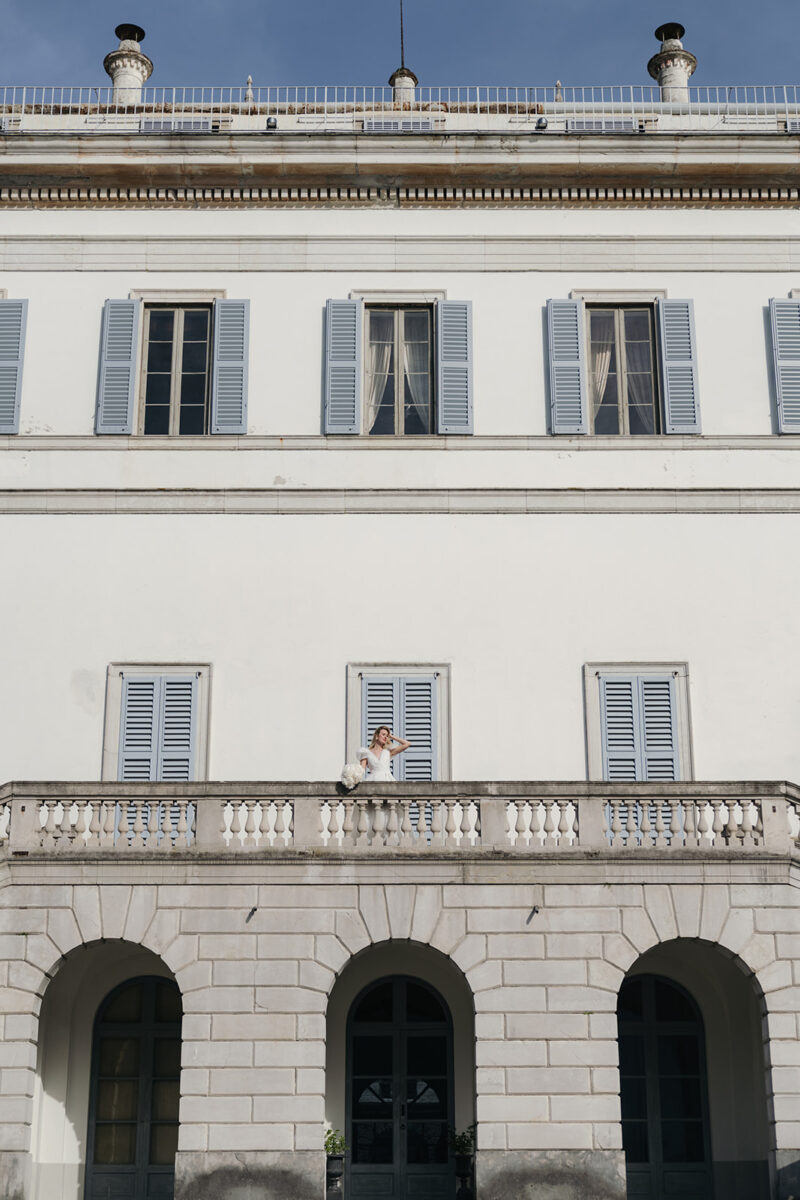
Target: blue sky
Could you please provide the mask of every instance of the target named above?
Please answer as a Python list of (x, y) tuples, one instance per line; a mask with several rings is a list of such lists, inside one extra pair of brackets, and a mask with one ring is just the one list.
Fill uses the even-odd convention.
[[(111, 0), (1, 0), (0, 83), (106, 83), (101, 60), (116, 44), (114, 25), (129, 20), (146, 28), (144, 48), (156, 64), (152, 84), (240, 84), (251, 73), (256, 84), (383, 83), (399, 63), (398, 0)], [(732, 0), (582, 0), (405, 0), (406, 60), (424, 84), (552, 84), (557, 78), (568, 84), (648, 82), (646, 62), (658, 47), (652, 31), (665, 20), (680, 20), (688, 30), (683, 43), (699, 57), (694, 83), (800, 83), (800, 6), (796, 0), (762, 0), (756, 5)]]

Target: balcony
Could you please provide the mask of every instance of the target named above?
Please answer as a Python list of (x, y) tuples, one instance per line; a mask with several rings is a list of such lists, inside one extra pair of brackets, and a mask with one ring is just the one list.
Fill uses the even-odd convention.
[(539, 860), (554, 854), (565, 860), (602, 856), (630, 861), (643, 856), (793, 856), (800, 836), (800, 787), (782, 782), (641, 784), (611, 783), (462, 782), (362, 785), (348, 794), (332, 783), (198, 783), (194, 784), (62, 783), (9, 783), (0, 787), (0, 858), (65, 856), (124, 860), (196, 858), (201, 855), (240, 861), (255, 856), (275, 861), (296, 856), (319, 861), (368, 857), (472, 859), (487, 857)]
[(131, 103), (120, 101), (111, 87), (31, 85), (0, 87), (0, 133), (136, 134), (198, 136), (235, 133), (362, 133), (376, 136), (457, 133), (533, 133), (546, 136), (556, 135), (716, 133), (800, 134), (800, 87), (793, 85), (747, 85), (690, 87), (685, 101), (665, 100), (656, 85), (419, 87), (401, 97), (390, 87), (362, 85), (294, 85), (267, 87), (144, 87)]

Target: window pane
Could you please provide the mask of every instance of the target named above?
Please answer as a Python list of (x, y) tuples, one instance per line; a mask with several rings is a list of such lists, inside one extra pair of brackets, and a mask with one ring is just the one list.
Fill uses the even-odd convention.
[(352, 1129), (352, 1159), (353, 1163), (380, 1164), (391, 1164), (393, 1160), (393, 1124), (389, 1122), (376, 1122), (354, 1121)]
[(180, 1022), (182, 1015), (181, 996), (178, 988), (174, 983), (166, 982), (158, 985), (156, 991), (155, 1018), (156, 1022)]
[(155, 1125), (151, 1127), (150, 1152), (150, 1165), (171, 1165), (174, 1161), (177, 1150), (178, 1136), (178, 1123), (172, 1124)]
[(158, 1081), (153, 1084), (152, 1095), (153, 1106), (152, 1111), (153, 1119), (177, 1121), (179, 1104), (179, 1084), (177, 1080)]
[(391, 1036), (383, 1037), (355, 1036), (353, 1040), (353, 1075), (366, 1077), (391, 1076), (393, 1069), (392, 1058), (393, 1040)]
[(205, 411), (203, 407), (197, 406), (189, 406), (181, 405), (179, 424), (179, 433), (188, 435), (197, 434), (199, 435), (205, 433)]
[(135, 1157), (136, 1133), (137, 1129), (135, 1124), (101, 1124), (96, 1127), (94, 1162), (98, 1164), (111, 1164), (116, 1165), (133, 1164)]
[[(394, 387), (394, 379), (390, 374), (385, 377), (374, 377), (370, 382), (370, 412), (374, 413), (369, 432), (376, 435), (390, 435), (395, 433)], [(375, 396), (376, 406), (371, 405), (373, 396)], [(374, 379), (379, 382), (373, 386)], [(379, 385), (383, 383), (382, 392)]]
[(662, 980), (657, 980), (654, 985), (655, 993), (656, 1018), (660, 1021), (680, 1021), (697, 1022), (697, 1015), (692, 1004), (686, 995), (677, 988)]
[(625, 1156), (628, 1163), (645, 1163), (649, 1161), (647, 1126), (644, 1122), (622, 1121), (622, 1137)]
[(168, 406), (170, 401), (171, 381), (171, 376), (167, 374), (153, 374), (147, 376), (146, 393), (146, 405), (163, 405)]
[(206, 389), (206, 376), (199, 374), (184, 374), (181, 378), (181, 406), (204, 406)]
[(181, 368), (183, 372), (199, 372), (204, 373), (206, 369), (207, 345), (205, 342), (188, 342), (184, 341)]
[(652, 388), (652, 379), (650, 375), (630, 374), (627, 377), (629, 429), (631, 434), (652, 434), (656, 432), (655, 411)]
[(156, 1038), (154, 1044), (154, 1067), (153, 1074), (158, 1077), (177, 1077), (180, 1072), (181, 1041), (176, 1038)]
[(99, 1053), (99, 1076), (104, 1077), (132, 1077), (138, 1075), (140, 1044), (138, 1038), (101, 1038)]
[(409, 435), (431, 433), (430, 379), (428, 375), (415, 374), (411, 376), (407, 374), (405, 378), (404, 411), (404, 432)]
[(407, 1137), (407, 1147), (408, 1163), (416, 1165), (438, 1163), (444, 1163), (448, 1161), (449, 1151), (447, 1127), (445, 1123), (409, 1122)]
[(617, 386), (617, 376), (609, 371), (602, 394), (602, 403), (595, 409), (594, 420), (594, 432), (601, 435), (610, 434), (616, 434), (620, 432)]
[(184, 315), (184, 341), (203, 341), (208, 339), (209, 322), (210, 314), (209, 310), (185, 310)]
[(403, 335), (405, 341), (423, 342), (427, 343), (430, 339), (430, 313), (425, 310), (412, 310), (404, 313), (404, 328)]
[(446, 1015), (438, 999), (427, 989), (413, 983), (408, 983), (406, 993), (407, 1020), (411, 1021), (446, 1022)]
[(151, 309), (149, 316), (149, 337), (151, 341), (172, 341), (174, 328), (174, 310)]
[(700, 1118), (702, 1114), (701, 1107), (701, 1087), (699, 1078), (689, 1077), (685, 1078), (661, 1078), (660, 1083), (661, 1109), (663, 1118)]
[(624, 311), (623, 316), (626, 341), (644, 341), (649, 345), (652, 331), (650, 309), (633, 309)]
[(382, 1022), (391, 1022), (393, 1018), (393, 986), (391, 982), (386, 982), (372, 989), (363, 997), (354, 1015), (353, 1019), (357, 1021)]
[(673, 1036), (659, 1036), (658, 1041), (658, 1048), (659, 1070), (662, 1075), (698, 1075), (700, 1066), (699, 1057), (699, 1046), (697, 1038), (691, 1035), (677, 1035)]
[(144, 433), (160, 435), (169, 433), (169, 407), (165, 406), (147, 406), (145, 414)]
[(99, 1081), (97, 1097), (97, 1117), (101, 1120), (133, 1120), (137, 1119), (138, 1097), (138, 1079), (118, 1081), (109, 1080)]
[(638, 1021), (643, 1020), (643, 1004), (642, 981), (635, 979), (625, 980), (620, 989), (617, 1008), (617, 1014), (619, 1022)]
[(447, 1072), (447, 1036), (431, 1035), (433, 1036), (409, 1036), (407, 1050), (407, 1068), (409, 1076), (422, 1075), (445, 1076)]
[(141, 1020), (141, 1016), (143, 989), (141, 984), (133, 984), (123, 989), (114, 996), (103, 1011), (101, 1019), (106, 1022), (137, 1022)]
[(161, 372), (168, 373), (172, 366), (172, 342), (163, 342), (155, 341), (151, 338), (148, 345), (147, 368), (148, 372)]
[(370, 314), (369, 328), (371, 342), (393, 342), (394, 338), (394, 314), (390, 312), (381, 312), (372, 310)]
[(644, 1078), (628, 1078), (621, 1079), (621, 1110), (623, 1120), (631, 1118), (638, 1119), (645, 1118), (647, 1114), (646, 1103), (646, 1083)]

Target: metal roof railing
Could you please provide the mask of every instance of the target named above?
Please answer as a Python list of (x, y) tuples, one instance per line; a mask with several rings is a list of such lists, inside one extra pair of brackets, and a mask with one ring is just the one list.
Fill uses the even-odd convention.
[(197, 134), (221, 132), (340, 132), (376, 134), (458, 132), (617, 133), (800, 133), (800, 85), (736, 85), (687, 88), (685, 98), (664, 99), (657, 85), (558, 86), (489, 86), (419, 87), (408, 91), (382, 86), (355, 85), (207, 86), (163, 87), (117, 90), (110, 86), (9, 86), (0, 88), (0, 125), (5, 133), (174, 133)]

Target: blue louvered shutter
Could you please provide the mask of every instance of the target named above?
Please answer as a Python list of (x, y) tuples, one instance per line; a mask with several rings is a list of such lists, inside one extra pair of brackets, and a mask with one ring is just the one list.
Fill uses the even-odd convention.
[(672, 676), (610, 676), (600, 676), (603, 778), (610, 781), (663, 781), (680, 779), (674, 680)]
[[(399, 735), (400, 693), (400, 678), (395, 676), (362, 676), (362, 701), (361, 744), (368, 747), (375, 731), (379, 726), (384, 725)], [(392, 758), (391, 763), (392, 773), (398, 778), (397, 758)]]
[(132, 432), (138, 344), (138, 332), (141, 306), (140, 301), (110, 299), (105, 302), (103, 311), (96, 416), (96, 434), (128, 434)]
[(28, 301), (23, 299), (0, 300), (0, 434), (18, 434)]
[(210, 428), (212, 434), (234, 434), (247, 432), (248, 359), (249, 351), (249, 300), (216, 300), (214, 306), (213, 360)]
[(161, 679), (162, 702), (159, 734), (158, 779), (165, 781), (191, 781), (195, 778), (194, 761), (195, 756), (197, 676), (166, 676)]
[(638, 747), (641, 739), (638, 708), (638, 691), (635, 677), (600, 676), (603, 778), (610, 781), (634, 781), (638, 779)]
[(675, 703), (674, 680), (672, 676), (643, 676), (638, 679), (640, 714), (641, 744), (640, 749), (642, 779), (647, 781), (676, 780), (680, 777), (678, 754)]
[(358, 434), (361, 427), (363, 305), (361, 300), (343, 300), (329, 299), (326, 304), (324, 388), (324, 433), (329, 434)]
[(659, 340), (662, 386), (664, 402), (664, 432), (670, 434), (697, 434), (701, 433), (696, 356), (693, 305), (691, 300), (662, 299), (657, 302), (659, 322)]
[(470, 301), (439, 301), (436, 307), (437, 331), (436, 335), (437, 363), (437, 433), (442, 434), (471, 434), (473, 430), (472, 306)]
[(792, 299), (771, 299), (769, 303), (772, 337), (777, 405), (778, 431), (782, 433), (800, 433), (800, 301)]
[(399, 735), (411, 742), (411, 747), (393, 761), (399, 766), (398, 777), (408, 781), (434, 781), (438, 776), (436, 735), (437, 729), (437, 677), (408, 676), (400, 679), (400, 704)]
[(588, 429), (588, 396), (585, 347), (584, 308), (582, 300), (552, 299), (547, 302), (551, 419), (551, 433), (556, 434), (585, 434)]
[(123, 781), (151, 781), (157, 779), (158, 727), (160, 708), (160, 679), (156, 676), (123, 676), (118, 771), (118, 780)]
[(197, 692), (197, 676), (153, 676), (123, 675), (118, 778), (122, 781), (192, 781), (195, 776), (195, 759)]

